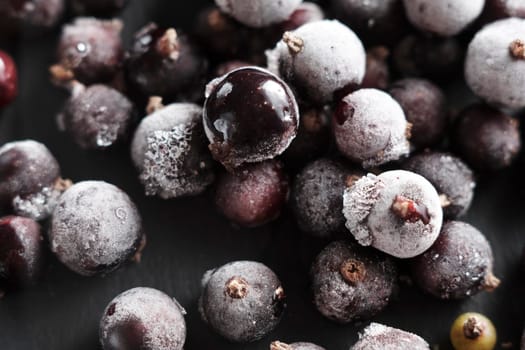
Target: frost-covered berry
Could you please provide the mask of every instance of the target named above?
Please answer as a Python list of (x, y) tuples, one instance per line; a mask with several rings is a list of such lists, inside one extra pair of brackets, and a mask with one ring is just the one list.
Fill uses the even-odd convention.
[(359, 341), (349, 350), (408, 350), (430, 350), (429, 344), (423, 339), (415, 334), (376, 323), (372, 323), (359, 334)]
[(337, 146), (343, 155), (352, 160), (360, 163), (366, 168), (377, 166), (400, 158), (408, 155), (410, 151), (410, 145), (408, 139), (410, 129), (401, 106), (391, 97), (387, 93), (374, 89), (362, 89), (348, 95), (342, 99), (334, 114), (333, 127)]
[(199, 310), (202, 318), (213, 330), (230, 341), (239, 342), (251, 342), (262, 338), (276, 327), (280, 320), (285, 306), (285, 296), (283, 288), (278, 278), (273, 271), (261, 263), (249, 261), (235, 261), (213, 270), (208, 271), (204, 276), (202, 282), (204, 288), (199, 301)]
[(99, 337), (103, 350), (129, 350), (133, 349), (150, 350), (182, 350), (186, 339), (186, 326), (184, 318), (185, 310), (175, 299), (156, 289), (143, 287), (138, 287), (125, 291), (117, 296), (108, 304), (100, 321), (99, 330)]
[(99, 181), (84, 181), (71, 186), (60, 198), (52, 216), (49, 233), (51, 248), (61, 262), (74, 271), (82, 275), (88, 276), (108, 273), (118, 268), (125, 262), (140, 253), (145, 243), (145, 237), (142, 230), (141, 220), (138, 210), (126, 193), (111, 184)]
[(213, 161), (206, 145), (206, 140), (202, 128), (202, 108), (197, 105), (188, 103), (175, 103), (165, 107), (157, 104), (157, 109), (143, 119), (136, 131), (131, 146), (131, 153), (134, 164), (140, 172), (140, 180), (144, 184), (147, 195), (157, 195), (165, 199), (198, 194), (204, 191), (214, 180)]
[(286, 32), (273, 50), (267, 52), (269, 70), (279, 74), (302, 94), (313, 102), (321, 104), (332, 101), (335, 94), (358, 86), (362, 81), (365, 73), (366, 61), (365, 51), (360, 40), (351, 29), (337, 21), (331, 20), (324, 20), (305, 24), (294, 31)]
[(486, 0), (471, 0), (467, 1), (461, 0), (403, 0), (408, 18), (413, 25), (422, 30), (437, 34), (443, 36), (453, 36), (459, 33), (475, 20), (481, 14)]
[(399, 170), (385, 172), (377, 176), (372, 174), (363, 177), (345, 190), (343, 206), (343, 213), (346, 219), (346, 226), (360, 244), (366, 246), (371, 246), (393, 256), (400, 258), (410, 258), (418, 255), (430, 248), (437, 238), (441, 229), (443, 218), (443, 213), (439, 196), (436, 190), (428, 180), (421, 176), (411, 172)]
[(486, 26), (477, 33), (469, 45), (465, 62), (465, 80), (474, 93), (488, 102), (503, 107), (517, 109), (525, 106), (525, 19), (510, 18), (494, 22)]
[(288, 344), (279, 341), (275, 341), (270, 344), (270, 350), (325, 350), (325, 348), (324, 348), (312, 343), (303, 342), (299, 342)]
[(289, 17), (303, 0), (282, 0), (276, 1), (254, 0), (247, 1), (245, 0), (215, 0), (215, 2), (220, 9), (225, 13), (231, 16), (240, 22), (248, 26), (258, 28), (268, 26), (272, 24), (281, 22), (289, 18)]

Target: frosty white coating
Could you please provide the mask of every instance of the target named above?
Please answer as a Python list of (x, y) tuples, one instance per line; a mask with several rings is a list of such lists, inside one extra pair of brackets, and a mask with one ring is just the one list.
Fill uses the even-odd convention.
[(359, 341), (349, 350), (430, 350), (429, 344), (422, 338), (415, 334), (398, 329), (390, 327), (377, 323), (372, 323), (362, 331), (359, 335)]
[(281, 0), (277, 1), (257, 0), (215, 0), (215, 2), (222, 12), (226, 13), (245, 25), (258, 28), (281, 22), (287, 19), (301, 3), (303, 0)]

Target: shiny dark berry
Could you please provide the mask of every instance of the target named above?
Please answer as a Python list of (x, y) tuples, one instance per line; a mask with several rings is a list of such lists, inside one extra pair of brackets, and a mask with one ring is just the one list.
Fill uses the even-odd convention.
[(467, 163), (476, 169), (481, 170), (496, 170), (509, 166), (513, 161), (521, 149), (521, 140), (518, 120), (506, 115), (495, 109), (485, 105), (472, 105), (461, 112), (457, 120), (453, 135), (453, 143), (457, 152)]
[(196, 99), (195, 95), (201, 96), (204, 83), (204, 77), (207, 67), (207, 62), (200, 54), (188, 37), (172, 28), (164, 28), (152, 23), (139, 30), (135, 35), (134, 41), (125, 61), (126, 77), (132, 89), (145, 97), (154, 96), (160, 96), (167, 99)]
[(0, 50), (0, 109), (10, 104), (16, 97), (18, 93), (18, 77), (16, 65), (14, 61), (9, 54), (4, 51)]
[(288, 344), (279, 341), (275, 341), (270, 344), (270, 350), (325, 350), (325, 349), (315, 344), (311, 343), (303, 342), (299, 342)]
[(57, 51), (58, 59), (58, 63), (51, 67), (51, 73), (54, 80), (60, 83), (64, 83), (75, 79), (84, 84), (90, 84), (110, 81), (118, 71), (123, 57), (122, 44), (120, 35), (123, 25), (120, 20), (103, 21), (92, 18), (77, 18), (73, 23), (65, 25), (63, 28)]
[(126, 137), (133, 119), (133, 105), (126, 97), (118, 91), (106, 85), (93, 85), (86, 87), (80, 84), (76, 84), (72, 91), (72, 95), (58, 118), (59, 127), (70, 134), (75, 142), (81, 147), (85, 149), (105, 149), (120, 141)]
[(36, 222), (28, 218), (14, 216), (0, 217), (0, 292), (2, 293), (10, 289), (16, 289), (36, 282), (41, 273), (43, 265), (44, 245), (40, 227)]
[(219, 210), (229, 219), (235, 223), (243, 226), (252, 227), (261, 225), (278, 217), (288, 197), (289, 189), (288, 179), (284, 171), (280, 162), (272, 160), (247, 166), (236, 173), (223, 172), (217, 182), (215, 196), (215, 202)]
[(108, 273), (116, 269), (128, 260), (134, 257), (138, 259), (145, 242), (145, 237), (142, 231), (141, 219), (136, 207), (129, 197), (123, 191), (112, 185), (101, 181), (84, 181), (71, 186), (60, 198), (52, 217), (49, 233), (51, 248), (61, 262), (74, 271), (82, 275), (88, 276)]
[(284, 290), (279, 279), (271, 269), (261, 263), (249, 261), (236, 261), (207, 272), (202, 279), (203, 290), (199, 302), (199, 309), (202, 319), (216, 332), (230, 341), (246, 343), (260, 339), (274, 329), (280, 321), (285, 305), (285, 295)]
[(402, 167), (407, 170), (414, 172), (423, 176), (435, 187), (439, 194), (443, 208), (445, 218), (453, 219), (464, 215), (470, 207), (474, 195), (474, 191), (476, 184), (473, 172), (462, 160), (448, 153), (434, 152), (429, 151), (413, 156), (403, 163)]
[(215, 0), (216, 5), (220, 8), (221, 11), (229, 15), (245, 25), (256, 28), (266, 27), (272, 24), (281, 22), (289, 18), (289, 17), (303, 0), (282, 0), (269, 2), (265, 0), (253, 0), (249, 1), (241, 0)]
[(295, 98), (291, 90), (281, 79), (264, 69), (253, 67), (237, 69), (223, 77), (213, 80), (208, 86), (203, 118), (205, 130), (210, 143), (210, 149), (215, 159), (221, 162), (228, 168), (235, 168), (245, 163), (252, 163), (274, 158), (284, 152), (296, 136), (299, 123), (299, 112)]
[(411, 261), (412, 277), (415, 283), (428, 293), (440, 299), (459, 299), (471, 296), (483, 290), (491, 291), (499, 285), (499, 280), (492, 274), (493, 260), (491, 246), (483, 234), (475, 228), (467, 223), (456, 221), (450, 221), (444, 224), (439, 237), (432, 247), (424, 253)]
[(117, 296), (108, 304), (100, 321), (99, 330), (99, 337), (103, 350), (156, 350), (161, 349), (182, 350), (186, 339), (186, 326), (184, 318), (186, 312), (175, 299), (156, 289), (142, 287), (138, 287), (126, 291)]
[(389, 50), (385, 46), (372, 47), (367, 51), (366, 62), (366, 72), (361, 84), (361, 88), (372, 88), (386, 90), (390, 83), (390, 72), (387, 60), (390, 54)]
[(389, 93), (401, 106), (405, 114), (407, 121), (412, 124), (410, 142), (417, 147), (425, 147), (433, 145), (441, 141), (445, 133), (449, 117), (446, 97), (439, 87), (427, 80), (414, 78), (410, 78), (397, 81), (389, 88)]
[(71, 6), (76, 15), (90, 15), (98, 17), (105, 17), (113, 15), (117, 13), (123, 9), (127, 4), (128, 0), (71, 0)]
[(358, 342), (351, 347), (350, 350), (374, 350), (378, 349), (385, 350), (426, 350), (430, 349), (429, 344), (423, 339), (417, 335), (409, 332), (376, 323), (372, 323), (360, 333)]
[(65, 5), (63, 0), (3, 0), (0, 4), (0, 15), (3, 21), (7, 22), (11, 21), (13, 25), (21, 29), (39, 30), (54, 27), (60, 20), (63, 14)]
[(314, 303), (321, 314), (334, 321), (344, 323), (369, 319), (386, 307), (397, 284), (397, 271), (394, 261), (385, 255), (369, 248), (364, 248), (356, 244), (343, 241), (336, 241), (325, 247), (315, 260), (311, 268), (312, 288), (314, 296)]

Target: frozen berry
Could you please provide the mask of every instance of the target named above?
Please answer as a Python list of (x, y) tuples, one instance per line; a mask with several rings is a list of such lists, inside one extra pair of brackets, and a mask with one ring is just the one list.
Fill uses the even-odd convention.
[(108, 304), (100, 321), (99, 330), (100, 342), (104, 350), (182, 350), (186, 339), (186, 326), (184, 318), (186, 312), (177, 301), (159, 290), (143, 287), (138, 287), (125, 291), (117, 296)]
[(509, 166), (516, 157), (521, 148), (521, 140), (518, 120), (504, 114), (497, 110), (485, 105), (472, 105), (464, 110), (460, 115), (457, 120), (453, 135), (453, 142), (458, 153), (468, 164), (479, 170), (495, 170)]
[(169, 99), (178, 99), (195, 100), (197, 87), (199, 98), (202, 93), (199, 89), (204, 86), (204, 77), (207, 67), (207, 63), (190, 40), (187, 35), (181, 33), (172, 28), (164, 28), (152, 23), (138, 31), (135, 35), (133, 44), (127, 55), (125, 63), (127, 80), (133, 90), (145, 97), (156, 95)]
[(18, 77), (16, 65), (14, 61), (11, 56), (4, 51), (0, 50), (0, 108), (4, 107), (10, 104), (16, 97), (18, 93)]
[(278, 217), (288, 197), (289, 189), (288, 179), (284, 171), (280, 162), (272, 160), (247, 166), (236, 173), (223, 172), (216, 185), (215, 202), (219, 210), (229, 219), (235, 223), (248, 227), (252, 227), (261, 225)]
[(397, 160), (409, 154), (410, 146), (408, 139), (410, 127), (406, 120), (405, 115), (399, 104), (386, 93), (375, 89), (362, 89), (348, 95), (342, 99), (334, 114), (333, 126), (337, 147), (343, 155), (352, 160), (361, 163), (363, 167), (368, 168), (384, 164), (391, 161)]
[(0, 3), (0, 15), (4, 21), (14, 21), (15, 25), (36, 30), (54, 27), (60, 20), (63, 14), (65, 5), (63, 0), (5, 0)]
[(430, 350), (429, 344), (423, 339), (415, 334), (376, 323), (372, 323), (359, 334), (359, 341), (349, 350), (408, 350)]
[(230, 60), (232, 61), (227, 61), (220, 64), (216, 67), (214, 73), (214, 77), (221, 77), (233, 71), (238, 69), (248, 67), (253, 65), (249, 63), (244, 61), (236, 60)]
[(407, 16), (411, 23), (419, 29), (443, 36), (453, 36), (459, 33), (475, 20), (481, 14), (486, 0), (471, 0), (467, 1), (461, 0), (403, 0), (405, 7)]
[(165, 199), (201, 194), (214, 180), (213, 161), (208, 149), (202, 126), (202, 108), (194, 104), (186, 103), (175, 103), (165, 107), (161, 105), (150, 115), (143, 119), (136, 131), (131, 146), (133, 160), (140, 173), (140, 180), (144, 184), (147, 195), (157, 195)]
[(285, 33), (275, 48), (267, 53), (268, 59), (268, 65), (271, 71), (278, 73), (302, 94), (315, 103), (322, 104), (332, 101), (337, 93), (356, 87), (361, 83), (365, 73), (366, 55), (362, 43), (355, 33), (346, 26), (337, 21), (324, 20), (305, 24), (294, 31)]
[(408, 258), (416, 256), (426, 251), (436, 240), (441, 230), (443, 215), (439, 196), (435, 188), (423, 177), (411, 172), (399, 170), (385, 172), (377, 176), (370, 174), (360, 179), (344, 191), (343, 213), (346, 219), (346, 226), (360, 244), (366, 246), (371, 246), (393, 256), (400, 258)]
[(58, 258), (62, 262), (70, 269), (82, 275), (89, 276), (108, 273), (120, 267), (125, 261), (138, 256), (145, 243), (145, 237), (142, 231), (141, 218), (135, 205), (125, 192), (110, 184), (99, 181), (84, 181), (71, 186), (60, 198), (52, 216), (49, 233), (49, 238), (52, 250)]
[(407, 121), (412, 124), (410, 142), (417, 147), (424, 147), (431, 146), (441, 141), (445, 133), (448, 122), (448, 110), (446, 97), (439, 87), (427, 80), (412, 78), (397, 81), (390, 87), (389, 92), (394, 99), (400, 104), (405, 114)]
[(290, 16), (289, 18), (275, 26), (280, 32), (281, 37), (284, 32), (294, 30), (307, 23), (323, 20), (326, 17), (321, 7), (315, 3), (306, 1), (301, 3)]
[(43, 238), (41, 232), (40, 226), (32, 219), (14, 216), (0, 217), (0, 294), (9, 289), (16, 289), (34, 283), (40, 275), (42, 270), (44, 250)]
[(361, 88), (372, 88), (386, 90), (390, 82), (390, 74), (387, 59), (389, 55), (389, 51), (386, 47), (380, 46), (378, 47), (373, 47), (367, 51), (366, 62), (366, 72), (361, 85)]
[(474, 194), (474, 190), (476, 185), (473, 172), (462, 160), (448, 153), (436, 152), (425, 152), (414, 156), (403, 163), (403, 169), (414, 172), (426, 178), (436, 189), (439, 193), (445, 217), (452, 219), (464, 215), (470, 207)]
[(71, 0), (71, 6), (76, 15), (92, 15), (98, 17), (105, 17), (113, 15), (117, 13), (124, 8), (127, 4), (128, 0)]
[(58, 124), (60, 129), (68, 132), (79, 146), (85, 149), (104, 149), (110, 146), (126, 137), (133, 119), (133, 105), (126, 97), (118, 91), (106, 85), (92, 85), (88, 87), (77, 83), (72, 90), (72, 96), (66, 104), (62, 112), (58, 117)]
[(499, 280), (492, 274), (493, 258), (491, 247), (489, 243), (482, 233), (472, 226), (466, 223), (457, 221), (450, 221), (445, 223), (439, 237), (430, 249), (423, 254), (415, 258), (411, 262), (413, 280), (426, 292), (441, 299), (459, 299), (471, 296), (482, 290), (494, 290), (499, 284)]
[(64, 25), (58, 47), (58, 64), (51, 67), (51, 73), (54, 80), (60, 83), (68, 82), (75, 79), (85, 84), (90, 84), (109, 81), (115, 76), (120, 66), (123, 55), (122, 46), (120, 35), (123, 25), (120, 20), (103, 21), (92, 18), (77, 18), (73, 23)]
[(335, 233), (344, 231), (345, 218), (342, 213), (343, 205), (343, 192), (350, 182), (355, 181), (359, 178), (359, 172), (350, 169), (342, 163), (338, 161), (323, 158), (312, 162), (305, 167), (297, 176), (294, 182), (291, 193), (291, 205), (298, 225), (301, 230), (314, 236), (327, 238), (331, 236)]
[(459, 316), (454, 322), (450, 331), (450, 339), (455, 350), (493, 350), (496, 345), (497, 337), (496, 330), (492, 322), (485, 316), (481, 314), (472, 312), (468, 312)]
[(245, 163), (252, 163), (274, 158), (282, 153), (290, 144), (296, 135), (299, 124), (299, 111), (294, 95), (288, 86), (280, 79), (271, 73), (263, 69), (255, 67), (246, 67), (234, 71), (220, 78), (214, 80), (207, 86), (206, 99), (204, 110), (204, 125), (207, 136), (210, 142), (210, 149), (214, 157), (228, 168), (235, 168)]
[(525, 19), (509, 18), (492, 23), (486, 26), (478, 32), (469, 44), (465, 65), (465, 76), (467, 83), (474, 93), (490, 103), (513, 109), (525, 107), (525, 85), (524, 81), (525, 71)]
[(288, 344), (278, 341), (273, 341), (270, 346), (270, 350), (325, 350), (325, 349), (313, 343), (299, 342)]
[(273, 271), (261, 263), (248, 261), (239, 261), (229, 263), (218, 268), (207, 272), (202, 279), (203, 291), (199, 301), (199, 310), (202, 318), (214, 331), (231, 341), (238, 342), (251, 342), (262, 338), (276, 327), (280, 320), (285, 306), (285, 296), (283, 288), (278, 278)]
[(329, 319), (341, 323), (347, 323), (369, 319), (386, 307), (396, 286), (397, 280), (397, 271), (393, 260), (385, 255), (369, 248), (364, 248), (356, 244), (338, 241), (330, 244), (318, 255), (312, 266), (311, 273), (314, 302), (319, 312)]
[(302, 1), (303, 0), (289, 0), (273, 1), (269, 2), (264, 0), (253, 0), (249, 1), (241, 0), (215, 0), (215, 2), (220, 9), (225, 13), (231, 16), (240, 22), (248, 26), (257, 28), (266, 27), (272, 24), (284, 21), (292, 14)]

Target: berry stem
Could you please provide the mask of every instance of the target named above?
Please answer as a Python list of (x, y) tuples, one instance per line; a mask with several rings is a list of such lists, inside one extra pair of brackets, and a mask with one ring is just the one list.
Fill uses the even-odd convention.
[(270, 350), (291, 350), (291, 349), (290, 345), (286, 344), (279, 341), (273, 341), (270, 346)]
[(485, 327), (483, 323), (474, 316), (473, 316), (467, 319), (463, 326), (463, 332), (466, 338), (471, 339), (476, 339), (482, 335)]
[(516, 39), (510, 44), (509, 49), (512, 56), (516, 59), (520, 59), (525, 60), (525, 43), (524, 41), (520, 39)]
[(163, 100), (162, 97), (156, 96), (151, 96), (149, 99), (147, 107), (146, 106), (146, 111), (148, 115), (152, 114), (157, 111), (165, 107), (163, 104)]
[(303, 50), (304, 46), (304, 40), (299, 37), (295, 35), (291, 32), (285, 32), (282, 39), (284, 43), (288, 46), (288, 48), (292, 54), (297, 54)]
[(340, 272), (343, 278), (347, 283), (351, 284), (355, 284), (361, 281), (365, 278), (366, 274), (366, 269), (363, 263), (354, 259), (348, 259), (343, 262), (340, 267)]
[(241, 277), (232, 277), (226, 284), (226, 294), (232, 298), (236, 299), (240, 299), (244, 298), (247, 294), (249, 285), (247, 281)]
[(179, 56), (179, 45), (177, 33), (175, 29), (169, 27), (165, 32), (159, 39), (157, 42), (156, 47), (157, 52), (164, 58), (168, 58), (173, 60), (177, 60)]
[(430, 223), (430, 217), (428, 212), (428, 208), (424, 205), (418, 204), (414, 201), (403, 196), (397, 195), (391, 207), (392, 211), (399, 217), (404, 220), (409, 222), (414, 223), (420, 220), (426, 225)]
[(485, 290), (490, 292), (496, 289), (499, 285), (501, 281), (491, 272), (488, 272), (488, 273), (485, 279), (483, 286)]

